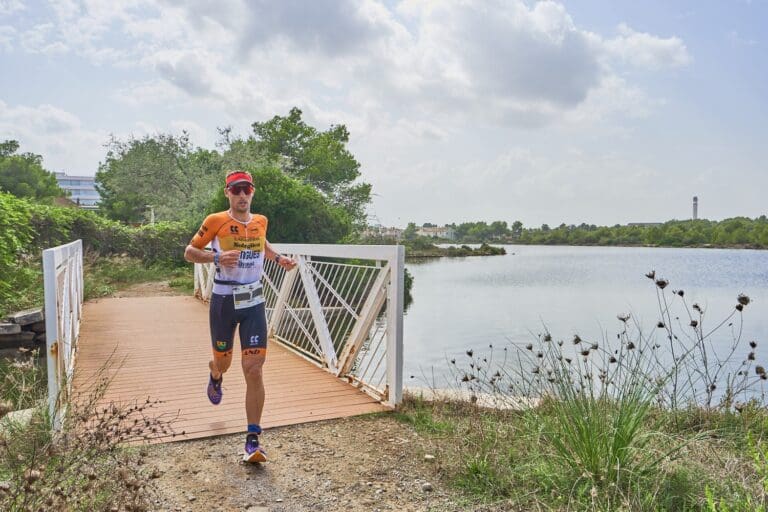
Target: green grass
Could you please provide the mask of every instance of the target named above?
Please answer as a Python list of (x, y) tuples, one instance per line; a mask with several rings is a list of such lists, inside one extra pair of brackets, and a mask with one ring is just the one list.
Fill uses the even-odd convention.
[(17, 410), (29, 408), (36, 406), (40, 400), (44, 400), (47, 396), (47, 377), (45, 369), (35, 360), (35, 356), (12, 360), (0, 358), (0, 400), (11, 402), (13, 410)]
[[(768, 480), (765, 441), (758, 450), (755, 442), (745, 440), (750, 436), (745, 426), (760, 422), (745, 423), (710, 411), (709, 426), (718, 426), (723, 435), (705, 435), (698, 429), (676, 430), (673, 414), (655, 409), (639, 421), (639, 428), (650, 440), (641, 453), (629, 448), (624, 469), (606, 468), (602, 463), (595, 466), (599, 475), (590, 474), (581, 466), (581, 474), (565, 460), (551, 434), (573, 426), (553, 427), (564, 420), (550, 402), (525, 411), (484, 410), (470, 404), (443, 402), (429, 403), (408, 397), (395, 415), (399, 420), (411, 425), (434, 446), (433, 452), (437, 453), (440, 476), (474, 503), (504, 503), (510, 510), (633, 510), (653, 512), (664, 511), (741, 511), (737, 504), (749, 504), (755, 511), (765, 504), (767, 490), (760, 494)], [(617, 411), (614, 405), (600, 404), (604, 412), (573, 409), (568, 414), (582, 413), (613, 418)], [(675, 456), (662, 458), (650, 474), (645, 473), (649, 456), (673, 451)], [(610, 424), (584, 424), (585, 432), (590, 428), (610, 429)], [(707, 509), (707, 491), (711, 494), (717, 508)], [(753, 412), (765, 422), (768, 414), (764, 409)], [(599, 445), (610, 440), (605, 432), (604, 439), (594, 442)], [(610, 482), (612, 474), (622, 479)], [(611, 450), (597, 446), (593, 450)], [(723, 508), (722, 501), (732, 508)]]
[(84, 272), (84, 294), (86, 300), (110, 295), (118, 291), (139, 283), (167, 281), (171, 287), (178, 289), (180, 293), (191, 293), (193, 289), (193, 270), (191, 265), (178, 266), (173, 264), (156, 263), (151, 265), (144, 264), (140, 259), (124, 257), (113, 257), (109, 258), (100, 258), (86, 265)]

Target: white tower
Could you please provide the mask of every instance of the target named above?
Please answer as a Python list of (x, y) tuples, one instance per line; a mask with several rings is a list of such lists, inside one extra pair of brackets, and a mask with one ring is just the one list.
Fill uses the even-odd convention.
[(698, 197), (694, 195), (693, 200), (693, 220), (697, 220), (698, 201)]

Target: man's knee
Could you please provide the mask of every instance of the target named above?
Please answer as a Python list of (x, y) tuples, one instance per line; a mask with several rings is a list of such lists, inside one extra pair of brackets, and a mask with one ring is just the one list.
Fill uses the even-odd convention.
[(258, 378), (262, 376), (263, 367), (266, 355), (266, 349), (258, 348), (248, 349), (242, 351), (242, 364), (244, 375), (248, 378)]

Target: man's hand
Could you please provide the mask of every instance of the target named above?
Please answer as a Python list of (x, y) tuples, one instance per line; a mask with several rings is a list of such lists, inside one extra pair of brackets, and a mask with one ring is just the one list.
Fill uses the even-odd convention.
[(223, 251), (220, 256), (219, 259), (220, 266), (227, 267), (236, 267), (240, 256), (240, 250), (231, 250), (229, 251)]
[(289, 271), (296, 267), (297, 261), (292, 258), (286, 256), (280, 255), (278, 263), (284, 270)]

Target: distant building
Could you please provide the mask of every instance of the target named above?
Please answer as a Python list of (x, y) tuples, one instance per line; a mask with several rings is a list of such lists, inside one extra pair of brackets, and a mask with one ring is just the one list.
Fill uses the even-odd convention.
[(454, 229), (450, 226), (440, 227), (418, 227), (416, 231), (418, 235), (423, 236), (435, 238), (440, 238), (452, 240), (456, 238)]
[(656, 222), (636, 222), (634, 223), (628, 223), (627, 226), (634, 227), (647, 227), (662, 226), (663, 224), (664, 223)]
[(86, 209), (96, 209), (100, 200), (100, 196), (95, 187), (95, 177), (91, 176), (70, 176), (63, 172), (56, 172), (55, 174), (59, 187), (70, 193), (69, 199), (80, 207)]
[(366, 228), (362, 233), (363, 236), (368, 237), (389, 238), (393, 239), (397, 241), (401, 240), (402, 236), (403, 230), (395, 227), (387, 227), (379, 225), (374, 225)]
[(692, 218), (693, 220), (697, 220), (698, 216), (698, 197), (694, 195), (693, 200), (693, 214)]

